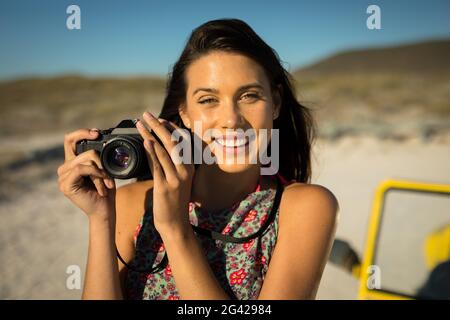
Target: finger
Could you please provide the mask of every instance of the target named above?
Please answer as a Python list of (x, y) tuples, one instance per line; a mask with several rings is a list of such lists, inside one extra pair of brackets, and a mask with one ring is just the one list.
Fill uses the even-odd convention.
[(102, 197), (107, 196), (107, 188), (103, 180), (103, 178), (98, 177), (90, 176), (90, 178), (94, 184), (98, 192)]
[(153, 160), (149, 150), (147, 149), (149, 148), (147, 144), (148, 144), (147, 140), (144, 140), (143, 144), (144, 148), (146, 151), (145, 153), (147, 158), (150, 171), (153, 178), (154, 178)]
[(153, 142), (153, 148), (155, 152), (157, 158), (163, 170), (165, 177), (167, 181), (172, 183), (176, 180), (178, 179), (177, 176), (177, 171), (173, 162), (166, 150), (157, 142)]
[(96, 167), (108, 178), (103, 178), (91, 177), (91, 179), (96, 187), (96, 188), (102, 196), (106, 196), (107, 194), (107, 189), (113, 189), (115, 184), (112, 178), (109, 178), (108, 173), (101, 168), (98, 164), (99, 162), (99, 158), (97, 162), (93, 159), (88, 158), (86, 161), (81, 163), (81, 164)]
[[(150, 129), (148, 129), (142, 121), (138, 120), (136, 123), (136, 127), (143, 138), (145, 140), (150, 140), (161, 146), (165, 145), (164, 144), (161, 140), (161, 138), (157, 136), (154, 130)], [(166, 148), (170, 148), (167, 150), (173, 150), (174, 144), (172, 144), (172, 146)], [(149, 133), (153, 131), (153, 134)], [(167, 142), (166, 145), (167, 147)]]
[(66, 134), (64, 138), (64, 146), (65, 160), (71, 160), (75, 158), (76, 156), (76, 143), (81, 140), (85, 139), (90, 140), (94, 140), (98, 137), (99, 131), (98, 133), (98, 129), (80, 129), (73, 132)]
[[(84, 161), (80, 161), (83, 159), (80, 154), (80, 156), (74, 159), (71, 163), (70, 169), (66, 169), (67, 172), (69, 172), (78, 164), (86, 165), (91, 166), (98, 168), (101, 173), (108, 178), (102, 178), (90, 177), (97, 189), (101, 195), (106, 195), (106, 188), (113, 189), (115, 185), (114, 179), (110, 178), (107, 172), (103, 170), (99, 164), (100, 160), (97, 154), (94, 150), (90, 150), (84, 153), (88, 154), (92, 152), (90, 151), (94, 151), (94, 155), (90, 155), (85, 157)], [(64, 175), (67, 173), (61, 173)]]
[(113, 178), (109, 178), (107, 179), (103, 179), (105, 184), (107, 188), (111, 189), (115, 189), (116, 186), (115, 181)]
[[(165, 119), (160, 118), (156, 119), (169, 131), (170, 135), (170, 140), (175, 143), (171, 144), (174, 145), (182, 139), (187, 139), (190, 135), (188, 131), (179, 127), (173, 123)], [(175, 135), (174, 134), (175, 130), (179, 134)]]
[(137, 119), (136, 123), (136, 127), (139, 133), (140, 133), (144, 140), (146, 139), (155, 140), (155, 139), (150, 132), (151, 130), (150, 128), (150, 131), (140, 119)]
[(100, 157), (97, 151), (92, 149), (91, 149), (80, 154), (70, 161), (66, 162), (61, 166), (58, 169), (58, 174), (61, 174), (67, 171), (69, 171), (73, 169), (76, 165), (81, 164), (89, 164), (93, 161), (99, 169), (103, 170)]
[(163, 144), (163, 147), (169, 151), (173, 148), (174, 144), (171, 139), (171, 133), (165, 125), (157, 120), (155, 117), (148, 112), (144, 112), (143, 116), (145, 121), (149, 126), (152, 131), (156, 134)]
[[(185, 141), (189, 144), (186, 146), (192, 153), (191, 146), (191, 136), (188, 130), (181, 128), (174, 123), (170, 121), (163, 119), (157, 119), (165, 125), (169, 127), (171, 132), (177, 131), (181, 137), (178, 141)], [(193, 164), (191, 162), (187, 163), (182, 163), (182, 158), (186, 149), (182, 148), (183, 155), (170, 153), (170, 155), (178, 173), (180, 177), (187, 177), (189, 173), (189, 166)], [(190, 162), (193, 159), (189, 158)]]
[(157, 157), (153, 145), (152, 147), (153, 141), (149, 140), (145, 140), (144, 142), (144, 146), (148, 152), (146, 154), (150, 157), (149, 162), (151, 162), (152, 174), (153, 177), (155, 182), (162, 183), (165, 178), (161, 165), (159, 162)]
[(86, 162), (94, 162), (97, 167), (102, 170), (103, 170), (103, 168), (99, 153), (99, 152), (93, 149), (86, 151), (77, 156), (73, 161), (74, 165), (75, 164)]
[[(83, 188), (84, 177), (90, 177), (105, 178), (105, 174), (94, 166), (88, 165), (78, 164), (72, 171), (68, 173), (68, 174), (63, 182), (63, 188), (67, 194), (72, 194)], [(101, 190), (96, 189), (99, 191)]]
[(160, 118), (159, 120), (161, 120), (159, 121), (170, 126), (174, 129), (183, 129), (179, 127), (179, 126), (172, 122), (165, 119)]
[(176, 126), (171, 122), (167, 120), (162, 118), (158, 118), (157, 120), (164, 126), (168, 129), (169, 133), (172, 133), (173, 130), (176, 129)]

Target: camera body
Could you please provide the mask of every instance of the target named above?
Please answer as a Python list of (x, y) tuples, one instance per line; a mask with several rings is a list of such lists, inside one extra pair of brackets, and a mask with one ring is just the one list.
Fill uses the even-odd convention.
[[(94, 149), (99, 152), (102, 166), (109, 176), (118, 179), (127, 179), (136, 178), (139, 180), (145, 180), (151, 178), (151, 172), (149, 167), (145, 149), (143, 145), (143, 139), (135, 126), (137, 119), (127, 119), (121, 121), (117, 126), (109, 129), (99, 131), (99, 137), (95, 140), (82, 140), (77, 142), (76, 147), (76, 154), (78, 155), (83, 152)], [(158, 139), (152, 132), (153, 136)]]

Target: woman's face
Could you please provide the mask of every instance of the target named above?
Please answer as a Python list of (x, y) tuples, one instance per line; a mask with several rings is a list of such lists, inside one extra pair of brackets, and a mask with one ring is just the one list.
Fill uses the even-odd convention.
[[(278, 117), (280, 105), (279, 95), (272, 97), (270, 85), (263, 69), (255, 62), (246, 56), (234, 53), (216, 51), (203, 56), (193, 62), (188, 68), (186, 74), (187, 85), (186, 104), (180, 108), (180, 114), (185, 126), (195, 131), (194, 124), (201, 124), (203, 145), (209, 148), (212, 155), (217, 157), (217, 163), (221, 170), (231, 173), (243, 171), (256, 164), (250, 161), (250, 142), (248, 136), (236, 134), (244, 132), (249, 129), (256, 134), (255, 144), (256, 154), (259, 155), (262, 128), (266, 130), (267, 141), (270, 141), (270, 130), (273, 126), (273, 120)], [(204, 134), (209, 128), (213, 136), (208, 136)], [(238, 157), (244, 157), (244, 161), (237, 161)], [(260, 162), (258, 156), (256, 163)], [(263, 150), (268, 147), (263, 145)], [(276, 106), (273, 97), (277, 102)]]

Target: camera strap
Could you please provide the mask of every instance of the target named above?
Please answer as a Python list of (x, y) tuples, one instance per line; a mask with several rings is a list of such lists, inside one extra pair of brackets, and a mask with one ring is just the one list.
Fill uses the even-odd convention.
[[(267, 219), (258, 231), (248, 236), (239, 238), (228, 235), (222, 234), (222, 233), (206, 229), (193, 225), (191, 225), (194, 231), (198, 234), (205, 237), (215, 240), (217, 240), (228, 243), (244, 243), (256, 238), (262, 236), (263, 234), (274, 220), (281, 200), (282, 193), (284, 188), (283, 184), (280, 179), (276, 174), (277, 182), (277, 188), (273, 203), (271, 209), (271, 211)], [(154, 273), (158, 272), (162, 270), (166, 267), (168, 262), (167, 253), (165, 252), (162, 260), (157, 266), (150, 268), (143, 269), (135, 268), (127, 264), (122, 258), (119, 253), (116, 246), (117, 258), (129, 269), (136, 272), (145, 273)]]

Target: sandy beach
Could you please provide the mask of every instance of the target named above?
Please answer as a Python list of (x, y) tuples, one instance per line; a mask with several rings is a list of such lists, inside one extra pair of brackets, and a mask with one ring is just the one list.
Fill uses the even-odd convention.
[[(121, 2), (110, 4), (55, 5), (42, 1), (25, 5), (20, 1), (11, 1), (0, 10), (3, 40), (0, 80), (0, 240), (0, 299), (81, 299), (84, 284), (89, 238), (88, 217), (60, 191), (57, 170), (64, 161), (64, 137), (80, 129), (101, 129), (101, 142), (130, 132), (122, 120), (145, 119), (144, 111), (183, 127), (202, 122), (202, 130), (278, 129), (281, 146), (305, 151), (306, 147), (292, 145), (311, 139), (311, 183), (328, 188), (338, 200), (339, 210), (334, 246), (324, 270), (316, 298), (338, 300), (384, 298), (450, 299), (450, 191), (450, 126), (450, 36), (448, 24), (449, 1), (399, 3), (390, 0), (378, 5), (365, 4), (360, 1), (319, 4), (315, 1), (253, 6), (210, 1), (201, 5), (141, 2), (132, 6)], [(389, 180), (402, 180), (405, 188), (390, 188), (380, 202), (379, 186)], [(214, 136), (227, 152), (240, 152), (241, 139), (235, 140), (235, 148)], [(378, 298), (360, 294), (370, 287), (378, 289)], [(312, 250), (305, 249), (298, 255), (310, 260)], [(136, 182), (131, 180), (116, 180), (116, 187)], [(293, 278), (287, 270), (282, 276), (294, 284)], [(121, 161), (128, 156), (121, 150), (116, 150)], [(433, 190), (418, 192), (418, 188), (431, 185)], [(307, 203), (306, 196), (299, 196), (298, 202)], [(291, 244), (290, 253), (302, 249)], [(319, 234), (309, 226), (308, 235)], [(351, 252), (345, 258), (337, 252)]]
[[(67, 268), (74, 265), (79, 266), (83, 274), (86, 262), (88, 229), (87, 218), (67, 199), (58, 190), (56, 170), (59, 161), (49, 161), (44, 165), (29, 165), (17, 171), (3, 169), (1, 174), (16, 183), (2, 184), (1, 191), (4, 196), (0, 204), (0, 216), (3, 222), (0, 226), (0, 257), (3, 263), (0, 269), (0, 299), (80, 299), (81, 289), (67, 289), (66, 282), (68, 277)], [(314, 159), (313, 182), (327, 187), (337, 196), (340, 206), (340, 214), (337, 237), (348, 241), (360, 255), (363, 251), (369, 214), (375, 188), (384, 178), (404, 178), (428, 182), (450, 183), (450, 172), (448, 163), (450, 162), (450, 136), (438, 136), (431, 142), (424, 143), (419, 139), (412, 139), (402, 142), (391, 141), (362, 136), (356, 137), (346, 137), (334, 142), (319, 140), (314, 147)], [(357, 297), (358, 281), (334, 265), (327, 264), (318, 293), (318, 299), (353, 299)], [(63, 137), (58, 135), (33, 138), (41, 143), (38, 147), (51, 146)], [(132, 181), (117, 181), (118, 185)]]
[[(386, 140), (385, 141), (366, 137), (353, 138), (347, 137), (335, 144), (322, 143), (316, 146), (317, 159), (315, 169), (313, 173), (314, 182), (325, 186), (334, 192), (339, 201), (340, 207), (340, 219), (335, 237), (348, 241), (361, 257), (364, 251), (367, 229), (375, 189), (381, 181), (389, 178), (434, 183), (450, 184), (450, 140), (448, 135), (443, 136), (432, 143), (424, 143), (419, 139), (411, 139), (402, 143)], [(358, 290), (358, 281), (344, 271), (329, 263), (326, 267), (318, 294), (318, 299), (356, 299)], [(402, 240), (402, 229), (408, 237), (413, 229), (421, 225), (414, 225), (415, 220), (410, 224), (405, 224), (405, 220), (399, 218), (394, 228), (398, 228), (390, 245), (394, 247)], [(407, 257), (411, 254), (416, 252), (416, 248), (410, 245), (398, 250), (406, 249), (402, 254)], [(404, 208), (411, 209), (410, 213), (415, 213), (413, 202), (399, 204)], [(393, 261), (397, 259), (398, 252), (393, 251), (387, 258)], [(416, 261), (410, 261), (409, 268), (414, 272)], [(450, 222), (448, 211), (448, 196), (445, 220)], [(421, 221), (434, 218), (425, 215)], [(403, 268), (399, 266), (400, 272), (404, 272)]]

